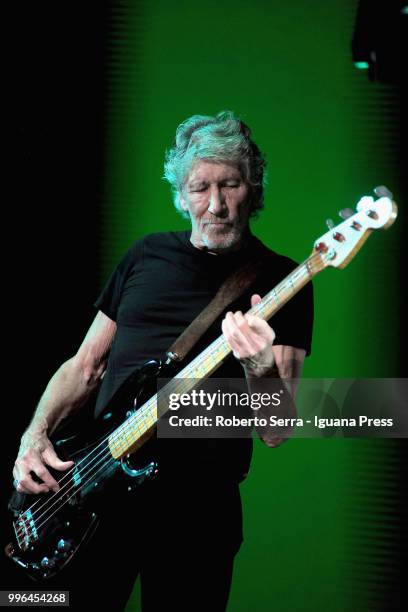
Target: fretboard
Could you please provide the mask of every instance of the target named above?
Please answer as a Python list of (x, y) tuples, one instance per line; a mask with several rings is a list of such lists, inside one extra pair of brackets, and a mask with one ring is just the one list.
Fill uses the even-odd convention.
[[(157, 411), (158, 401), (158, 394), (155, 394), (130, 417), (110, 435), (108, 442), (112, 456), (117, 459), (141, 446), (146, 437), (156, 425), (158, 417)], [(314, 252), (308, 259), (297, 267), (263, 298), (260, 303), (251, 308), (248, 313), (258, 316), (267, 321), (322, 269), (320, 255)], [(213, 342), (159, 391), (167, 396), (171, 393), (186, 393), (192, 390), (198, 382), (210, 376), (230, 354), (231, 350), (223, 335), (221, 335)]]

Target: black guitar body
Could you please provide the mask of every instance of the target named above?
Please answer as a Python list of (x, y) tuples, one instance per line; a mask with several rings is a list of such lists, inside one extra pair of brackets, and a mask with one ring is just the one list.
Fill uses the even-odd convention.
[[(9, 504), (14, 517), (15, 540), (6, 547), (8, 557), (24, 568), (34, 580), (48, 579), (66, 566), (81, 546), (90, 538), (98, 523), (98, 506), (101, 502), (102, 493), (107, 494), (111, 487), (123, 486), (132, 489), (157, 472), (157, 466), (154, 456), (156, 435), (146, 441), (144, 436), (152, 433), (157, 420), (157, 412), (144, 421), (133, 414), (145, 401), (156, 393), (157, 376), (172, 380), (174, 374), (168, 360), (164, 362), (152, 360), (128, 378), (110, 402), (107, 411), (89, 437), (66, 435), (52, 441), (61, 458), (75, 460), (75, 466), (65, 472), (54, 473), (59, 482), (60, 492), (38, 496), (14, 494)], [(359, 201), (355, 215), (345, 215), (342, 223), (331, 229), (315, 241), (312, 254), (273, 289), (252, 309), (253, 313), (267, 321), (318, 273), (329, 266), (344, 268), (354, 256), (373, 230), (390, 227), (397, 217), (397, 207), (390, 192), (384, 186), (376, 188), (375, 193), (381, 197), (377, 200), (365, 197)], [(201, 365), (192, 370), (187, 367), (180, 372), (179, 378), (191, 378), (191, 372), (201, 372), (199, 378), (203, 380), (218, 368), (231, 351), (222, 334), (195, 359)], [(115, 431), (113, 444), (126, 438), (132, 424), (141, 431), (139, 439), (129, 435), (128, 444), (124, 443), (112, 452), (106, 438)], [(132, 420), (129, 427), (120, 428), (128, 418)], [(141, 447), (134, 454), (135, 438)], [(237, 282), (242, 287), (241, 282), (246, 279), (242, 276)], [(113, 456), (122, 457), (118, 461)], [(124, 456), (127, 451), (133, 454)]]
[(13, 516), (15, 539), (5, 547), (6, 555), (24, 569), (33, 580), (46, 580), (61, 571), (72, 559), (78, 550), (88, 541), (95, 531), (99, 522), (98, 510), (103, 502), (104, 496), (114, 494), (124, 488), (132, 493), (145, 479), (154, 477), (158, 470), (154, 455), (154, 436), (134, 453), (117, 460), (110, 454), (107, 437), (130, 416), (150, 397), (156, 392), (157, 375), (162, 375), (165, 367), (162, 362), (151, 360), (126, 380), (109, 404), (108, 408), (100, 419), (94, 422), (91, 430), (72, 435), (65, 432), (72, 427), (72, 422), (57, 430), (51, 438), (58, 456), (64, 460), (72, 459), (76, 464), (65, 472), (50, 470), (59, 483), (61, 491), (37, 495), (14, 492), (8, 506)]

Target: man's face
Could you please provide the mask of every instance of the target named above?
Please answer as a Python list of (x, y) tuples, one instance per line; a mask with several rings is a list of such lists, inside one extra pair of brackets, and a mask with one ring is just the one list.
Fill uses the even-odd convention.
[(208, 161), (200, 160), (194, 164), (188, 176), (180, 196), (180, 201), (182, 209), (189, 212), (192, 225), (191, 241), (197, 248), (205, 248), (212, 252), (217, 253), (238, 248), (247, 229), (250, 210), (249, 185), (243, 180), (240, 170), (236, 166), (225, 163), (215, 163)]

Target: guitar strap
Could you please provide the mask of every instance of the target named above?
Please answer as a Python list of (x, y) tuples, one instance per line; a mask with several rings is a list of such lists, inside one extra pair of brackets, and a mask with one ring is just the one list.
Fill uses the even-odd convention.
[(224, 281), (211, 301), (182, 333), (172, 345), (167, 352), (168, 358), (172, 361), (178, 362), (183, 361), (189, 352), (210, 326), (225, 309), (230, 304), (242, 295), (248, 287), (252, 284), (259, 274), (264, 264), (264, 258), (259, 257), (250, 259), (238, 268)]

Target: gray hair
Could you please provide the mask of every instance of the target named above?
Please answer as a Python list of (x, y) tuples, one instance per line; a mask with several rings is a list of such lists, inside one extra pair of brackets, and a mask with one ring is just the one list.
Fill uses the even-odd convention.
[(251, 191), (251, 217), (263, 208), (266, 179), (265, 168), (266, 164), (265, 157), (251, 138), (251, 130), (247, 125), (235, 116), (232, 111), (223, 111), (214, 116), (195, 115), (187, 119), (178, 126), (173, 147), (166, 151), (164, 169), (164, 177), (171, 185), (175, 207), (183, 216), (188, 217), (188, 213), (182, 210), (179, 198), (179, 194), (183, 187), (193, 164), (198, 160), (208, 160), (218, 163), (228, 163), (236, 165), (240, 170)]

